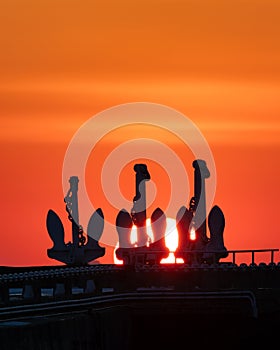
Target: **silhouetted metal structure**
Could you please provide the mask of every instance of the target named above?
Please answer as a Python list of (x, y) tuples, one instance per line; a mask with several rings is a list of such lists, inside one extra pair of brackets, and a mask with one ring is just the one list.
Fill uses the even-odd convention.
[(195, 214), (193, 220), (194, 227), (196, 234), (196, 244), (197, 248), (204, 247), (204, 245), (208, 243), (206, 220), (207, 215), (206, 208), (206, 192), (205, 179), (210, 178), (210, 172), (207, 167), (206, 162), (203, 160), (198, 159), (193, 162), (194, 174), (194, 196), (192, 200), (193, 206), (191, 209)]
[[(226, 250), (223, 239), (225, 220), (222, 210), (215, 204), (206, 218), (205, 179), (211, 175), (204, 161), (197, 159), (194, 163), (194, 195), (191, 199), (188, 208), (182, 205), (177, 214), (177, 228), (180, 240), (175, 255), (184, 259), (183, 264), (160, 264), (161, 259), (168, 256), (169, 252), (165, 245), (166, 215), (159, 207), (151, 214), (151, 226), (155, 240), (149, 241), (146, 228), (146, 192), (145, 183), (151, 178), (145, 164), (136, 164), (134, 168), (136, 175), (136, 192), (131, 213), (122, 208), (116, 218), (116, 227), (119, 237), (119, 247), (116, 251), (116, 256), (124, 261), (124, 265), (87, 263), (105, 254), (105, 250), (98, 243), (104, 228), (104, 217), (101, 209), (97, 209), (90, 218), (86, 236), (79, 222), (78, 199), (78, 177), (70, 177), (70, 188), (65, 199), (67, 214), (72, 226), (72, 242), (65, 244), (64, 239), (64, 228), (59, 216), (51, 209), (47, 216), (47, 228), (54, 245), (47, 252), (49, 257), (64, 263), (68, 266), (22, 267), (0, 267), (0, 328), (1, 350), (57, 349), (61, 350), (78, 349), (104, 350), (119, 349), (179, 349), (182, 343), (190, 347), (222, 349), (227, 348), (238, 349), (243, 347), (250, 348), (259, 345), (272, 347), (278, 339), (280, 316), (280, 263), (273, 260), (278, 249), (242, 250)], [(236, 264), (236, 256), (244, 254), (251, 254), (251, 263)], [(255, 263), (258, 253), (270, 253), (269, 262)], [(134, 246), (129, 238), (134, 224), (138, 234), (138, 245)], [(196, 229), (196, 239), (192, 235), (192, 228)], [(211, 233), (208, 237), (207, 225)], [(220, 260), (227, 257), (226, 263)]]
[[(197, 159), (193, 162), (194, 174), (194, 196), (190, 199), (189, 208), (182, 206), (178, 211), (176, 220), (179, 239), (178, 249), (174, 252), (176, 258), (183, 258), (186, 263), (218, 263), (221, 258), (226, 258), (228, 255), (226, 247), (224, 246), (223, 235), (225, 224), (225, 219), (222, 211), (216, 204), (211, 210), (207, 220), (206, 205), (206, 192), (205, 179), (210, 178), (210, 173), (204, 160)], [(133, 200), (133, 206), (130, 217), (129, 213), (124, 209), (120, 211), (116, 219), (116, 226), (119, 237), (119, 247), (116, 251), (116, 255), (118, 259), (123, 260), (125, 265), (142, 264), (152, 264), (159, 263), (162, 258), (168, 257), (168, 250), (165, 245), (166, 220), (166, 216), (162, 210), (158, 208), (154, 211), (151, 217), (151, 223), (154, 238), (153, 242), (149, 243), (147, 238), (146, 223), (146, 191), (145, 182), (150, 179), (150, 175), (145, 164), (137, 164), (133, 167), (136, 172), (136, 194)], [(131, 231), (134, 224), (137, 229), (137, 235), (139, 246), (135, 247), (131, 242)], [(210, 238), (207, 234), (207, 221), (210, 232)], [(195, 237), (191, 237), (193, 229)]]
[(146, 246), (148, 242), (149, 238), (147, 234), (146, 221), (147, 217), (146, 212), (146, 181), (149, 181), (151, 177), (145, 164), (137, 164), (134, 166), (135, 176), (135, 196), (133, 199), (133, 206), (131, 210), (131, 216), (133, 223), (136, 227), (137, 231), (137, 244), (139, 247)]
[[(223, 236), (225, 225), (225, 220), (224, 215), (220, 207), (216, 205), (211, 209), (207, 219), (206, 204), (206, 190), (205, 179), (210, 178), (210, 172), (205, 161), (198, 159), (193, 162), (194, 172), (194, 195), (190, 201), (189, 208), (182, 206), (179, 210), (176, 218), (179, 237), (179, 243), (175, 256), (183, 258), (185, 262), (192, 263), (192, 262), (201, 263), (217, 263), (221, 258), (225, 258), (229, 255), (224, 244)], [(207, 234), (207, 221), (210, 234), (209, 238)], [(195, 237), (192, 237), (192, 229)]]
[[(154, 242), (150, 242), (147, 232), (146, 198), (146, 181), (150, 180), (150, 176), (146, 164), (136, 164), (134, 167), (134, 171), (136, 172), (135, 181), (136, 186), (135, 195), (133, 199), (133, 206), (131, 210), (131, 216), (124, 208), (119, 212), (116, 219), (116, 227), (119, 238), (119, 246), (116, 252), (117, 258), (123, 261), (125, 265), (144, 264), (159, 264), (162, 258), (167, 258), (169, 251), (165, 244), (166, 216), (160, 208), (155, 209), (151, 217), (151, 226), (154, 238)], [(131, 232), (134, 224), (137, 232), (137, 244), (133, 245), (131, 242)]]
[(98, 208), (92, 215), (89, 221), (87, 229), (87, 235), (84, 234), (83, 228), (79, 223), (78, 196), (78, 183), (79, 181), (77, 176), (72, 176), (69, 180), (70, 186), (69, 190), (64, 200), (66, 204), (66, 210), (72, 226), (72, 242), (66, 243), (64, 241), (64, 227), (58, 215), (53, 210), (49, 210), (47, 217), (47, 230), (53, 242), (53, 247), (47, 250), (48, 257), (59, 261), (69, 265), (85, 264), (105, 255), (105, 247), (100, 247), (98, 242), (102, 234), (104, 227), (104, 217), (101, 208)]
[[(94, 264), (90, 266), (57, 266), (0, 268), (0, 328), (1, 350), (60, 349), (64, 350), (75, 349), (107, 350), (118, 349), (163, 349), (180, 348), (183, 340), (188, 340), (188, 346), (201, 345), (223, 350), (228, 341), (236, 349), (254, 345), (273, 345), (277, 339), (280, 319), (280, 263), (275, 263), (273, 259), (274, 254), (278, 249), (250, 251), (230, 251), (233, 255), (233, 260), (227, 263), (211, 264), (184, 264), (134, 265), (136, 266)], [(250, 252), (252, 257), (251, 264), (234, 264), (235, 255)], [(256, 264), (253, 260), (255, 255), (267, 252), (272, 258), (265, 263)], [(202, 335), (201, 321), (206, 325)]]

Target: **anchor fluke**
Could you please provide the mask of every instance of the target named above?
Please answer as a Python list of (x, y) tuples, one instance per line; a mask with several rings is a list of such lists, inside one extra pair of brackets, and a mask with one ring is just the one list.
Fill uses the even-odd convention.
[(125, 209), (121, 209), (123, 210), (120, 210), (116, 218), (116, 229), (118, 234), (119, 240), (119, 245), (115, 252), (117, 258), (124, 261), (124, 265), (130, 262), (130, 252), (133, 247), (132, 243), (131, 242), (131, 232), (133, 225), (133, 221), (129, 213)]
[(167, 226), (167, 220), (166, 215), (162, 210), (162, 209), (158, 207), (153, 212), (151, 216), (151, 226), (153, 234), (154, 242), (151, 243), (149, 247), (151, 252), (156, 251), (160, 251), (160, 253), (157, 253), (153, 258), (150, 253), (150, 260), (152, 260), (156, 263), (159, 264), (162, 258), (167, 258), (169, 254), (169, 250), (166, 246), (165, 241), (165, 237)]
[(193, 218), (193, 212), (186, 207), (187, 206), (182, 206), (177, 213), (176, 220), (178, 235), (179, 241), (178, 239), (177, 257), (180, 257), (186, 260), (190, 260), (190, 256), (189, 258), (187, 254), (184, 254), (184, 251), (189, 250), (192, 248), (192, 243), (190, 239), (190, 231)]
[(96, 258), (99, 257), (104, 256), (105, 252), (105, 248), (100, 246), (98, 242), (99, 242), (100, 239), (103, 232), (104, 226), (104, 216), (101, 208), (98, 208), (92, 215), (90, 218), (87, 228), (87, 234), (88, 240), (86, 245), (85, 248), (95, 251), (96, 257)]
[(155, 242), (159, 240), (165, 236), (166, 228), (167, 227), (166, 216), (164, 212), (159, 208), (156, 208), (152, 214), (151, 217), (151, 226)]
[(59, 217), (54, 211), (50, 209), (48, 212), (46, 222), (48, 233), (54, 244), (53, 249), (57, 250), (66, 248), (65, 247), (64, 238), (64, 228), (60, 218)]
[(119, 247), (121, 248), (125, 248), (132, 247), (131, 240), (130, 241), (132, 227), (133, 225), (133, 221), (129, 213), (125, 209), (121, 209), (123, 210), (120, 210), (116, 218), (116, 227), (119, 238)]
[(224, 215), (222, 211), (219, 206), (215, 205), (211, 210), (208, 217), (208, 225), (210, 233), (210, 238), (209, 242), (206, 246), (205, 251), (206, 251), (203, 257), (206, 261), (217, 262), (222, 258), (226, 258), (228, 255), (227, 249), (224, 245), (223, 235), (225, 226), (225, 220)]
[(91, 238), (97, 240), (95, 241), (99, 241), (104, 229), (104, 216), (101, 208), (98, 208), (92, 215), (88, 223), (87, 230), (87, 235)]
[(219, 241), (220, 245), (222, 243), (221, 240), (224, 231), (225, 225), (225, 220), (224, 215), (222, 211), (219, 207), (220, 206), (214, 205), (216, 206), (213, 206), (209, 214), (208, 219), (208, 225), (210, 233), (210, 239), (214, 239)]

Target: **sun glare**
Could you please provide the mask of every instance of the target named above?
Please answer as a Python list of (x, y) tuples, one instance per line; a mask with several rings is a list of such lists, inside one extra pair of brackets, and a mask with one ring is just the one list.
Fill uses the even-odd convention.
[(149, 242), (148, 240), (148, 244), (154, 242), (153, 232), (152, 231), (151, 224), (151, 220), (149, 217), (146, 221), (146, 226), (148, 238)]
[(196, 232), (194, 227), (192, 227), (190, 231), (190, 240), (195, 240), (196, 238)]
[(134, 225), (133, 225), (131, 230), (130, 241), (132, 245), (136, 247), (137, 245), (137, 227)]
[(178, 245), (178, 234), (176, 226), (176, 220), (171, 218), (167, 218), (167, 225), (165, 235), (165, 241), (166, 245), (170, 251), (170, 252), (174, 252), (177, 249)]
[[(165, 243), (170, 252), (167, 258), (161, 260), (161, 264), (176, 263), (184, 263), (183, 259), (179, 258), (177, 260), (174, 254), (178, 246), (178, 232), (176, 226), (176, 220), (172, 218), (167, 218), (167, 225), (165, 235)], [(147, 232), (149, 239), (148, 245), (154, 241), (153, 236), (151, 225), (151, 218), (147, 218), (146, 224)], [(130, 238), (131, 242), (134, 247), (137, 247), (137, 229), (135, 225), (133, 225)], [(117, 258), (115, 253), (119, 246), (118, 242), (114, 251), (114, 263), (119, 265), (123, 264), (123, 261)], [(191, 239), (194, 240), (195, 238), (195, 233), (194, 228), (191, 232)]]
[(118, 259), (116, 255), (116, 251), (119, 247), (119, 244), (118, 241), (115, 247), (113, 256), (114, 258), (114, 264), (119, 265), (123, 265), (123, 260)]
[(176, 259), (174, 252), (175, 252), (178, 246), (178, 233), (176, 225), (176, 220), (172, 218), (167, 218), (167, 226), (165, 236), (165, 243), (170, 252), (168, 257), (164, 259), (161, 260), (161, 264), (178, 263), (184, 263), (183, 259), (180, 258)]

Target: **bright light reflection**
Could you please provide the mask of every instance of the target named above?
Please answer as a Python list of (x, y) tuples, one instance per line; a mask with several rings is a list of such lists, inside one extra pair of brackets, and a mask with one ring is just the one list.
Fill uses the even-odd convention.
[(118, 241), (115, 247), (113, 256), (114, 258), (114, 264), (118, 265), (122, 265), (123, 264), (123, 260), (118, 259), (116, 255), (116, 250), (118, 249), (119, 245)]
[(195, 240), (196, 238), (196, 232), (194, 227), (192, 227), (190, 231), (190, 240)]
[[(167, 258), (161, 260), (161, 264), (176, 263), (184, 263), (184, 260), (180, 258), (176, 259), (174, 253), (178, 246), (178, 232), (176, 226), (176, 220), (172, 218), (167, 218), (167, 226), (165, 234), (165, 243), (170, 252)], [(131, 231), (131, 237), (130, 239), (133, 246), (137, 247), (137, 228), (134, 224)], [(154, 242), (153, 241), (153, 233), (151, 227), (151, 220), (149, 217), (146, 222), (147, 234), (148, 234), (150, 243)], [(119, 245), (117, 242), (114, 252), (114, 264), (123, 264), (123, 261), (117, 258), (115, 252)], [(195, 232), (194, 230), (193, 237), (191, 232), (191, 239), (195, 239)]]
[(161, 260), (161, 264), (176, 263), (184, 263), (184, 260), (180, 258), (176, 258), (174, 254), (178, 246), (178, 233), (176, 225), (176, 220), (172, 218), (167, 218), (167, 226), (165, 236), (165, 243), (170, 252), (168, 257)]
[(137, 246), (136, 241), (137, 243), (137, 227), (134, 225), (133, 224), (131, 231), (130, 240), (131, 244), (135, 246), (135, 247)]
[(178, 232), (176, 226), (176, 220), (171, 218), (167, 218), (167, 226), (165, 236), (165, 242), (167, 247), (169, 248), (170, 252), (174, 252), (177, 249), (178, 245)]
[(149, 243), (150, 243), (154, 242), (154, 238), (151, 226), (151, 220), (149, 217), (146, 221), (146, 227)]

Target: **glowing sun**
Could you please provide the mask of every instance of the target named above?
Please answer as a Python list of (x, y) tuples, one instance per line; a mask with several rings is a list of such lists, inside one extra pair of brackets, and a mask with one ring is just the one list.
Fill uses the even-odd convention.
[[(169, 256), (166, 258), (161, 260), (161, 264), (178, 263), (184, 263), (183, 259), (175, 257), (174, 253), (178, 246), (178, 232), (176, 226), (176, 220), (172, 218), (167, 218), (166, 221), (167, 225), (165, 235), (165, 244), (169, 251)], [(153, 233), (151, 227), (151, 220), (149, 217), (146, 222), (147, 233), (149, 237), (149, 243), (153, 243)], [(132, 244), (136, 247), (137, 237), (137, 230), (136, 226), (133, 226), (131, 232), (130, 240)], [(119, 246), (118, 242), (114, 250), (114, 264), (123, 264), (123, 261), (117, 258), (115, 252)]]

